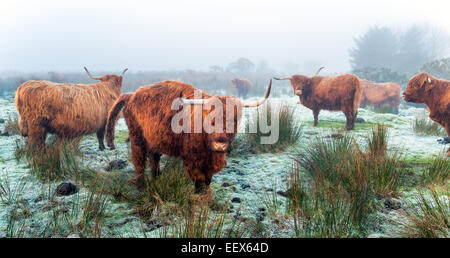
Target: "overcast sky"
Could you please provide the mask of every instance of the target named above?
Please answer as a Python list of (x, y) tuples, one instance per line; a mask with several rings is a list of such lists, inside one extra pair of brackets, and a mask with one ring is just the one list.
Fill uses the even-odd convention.
[(195, 69), (208, 70), (211, 65), (225, 65), (240, 57), (247, 57), (256, 64), (263, 60), (277, 70), (283, 70), (289, 62), (301, 65), (313, 61), (326, 66), (329, 72), (345, 72), (350, 70), (348, 51), (354, 44), (353, 38), (362, 34), (372, 25), (386, 25), (400, 29), (413, 23), (427, 23), (438, 26), (450, 33), (449, 0), (428, 0), (324, 1), (287, 1), (283, 0), (261, 1), (227, 0), (223, 1), (205, 0), (124, 1), (44, 0), (0, 0), (0, 71), (82, 71), (82, 67), (86, 66), (93, 70), (117, 71), (127, 67), (132, 71), (181, 69)]

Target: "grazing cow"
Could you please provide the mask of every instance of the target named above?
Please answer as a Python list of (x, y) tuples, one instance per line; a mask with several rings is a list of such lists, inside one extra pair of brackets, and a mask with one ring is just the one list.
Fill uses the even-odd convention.
[(360, 79), (360, 83), (362, 87), (362, 92), (360, 102), (360, 106), (364, 107), (367, 105), (371, 105), (376, 107), (385, 104), (391, 105), (397, 110), (400, 103), (401, 86), (397, 83), (391, 82), (381, 83), (377, 83), (363, 79)]
[(236, 78), (230, 81), (232, 82), (234, 88), (236, 88), (237, 92), (239, 97), (246, 98), (250, 89), (252, 88), (252, 85), (250, 81), (246, 79), (240, 79)]
[[(429, 116), (431, 119), (444, 127), (448, 135), (450, 136), (450, 80), (438, 79), (424, 72), (417, 74), (410, 79), (407, 87), (403, 95), (403, 99), (408, 102), (412, 102), (420, 104), (425, 104), (430, 112)], [(450, 147), (447, 151), (447, 157), (450, 157)]]
[[(238, 124), (241, 119), (242, 107), (255, 107), (263, 104), (270, 94), (271, 81), (265, 98), (255, 103), (242, 103), (239, 99), (227, 96), (211, 96), (202, 91), (201, 99), (194, 99), (194, 92), (199, 90), (191, 85), (177, 81), (163, 81), (155, 84), (141, 87), (135, 93), (123, 94), (115, 103), (109, 113), (106, 130), (106, 139), (109, 147), (114, 150), (114, 128), (118, 118), (118, 114), (123, 107), (123, 115), (128, 126), (131, 143), (132, 159), (136, 174), (136, 182), (138, 189), (142, 190), (145, 184), (144, 175), (146, 160), (149, 159), (152, 172), (154, 176), (160, 175), (159, 165), (160, 157), (162, 154), (183, 159), (184, 172), (195, 182), (196, 192), (202, 192), (207, 189), (211, 181), (212, 176), (226, 166), (226, 152), (228, 152), (237, 131)], [(207, 133), (204, 128), (197, 132), (193, 129), (192, 133), (186, 132), (173, 132), (172, 127), (172, 121), (181, 112), (188, 117), (200, 116), (202, 122), (213, 115), (223, 116), (223, 123), (227, 123), (226, 130), (220, 131), (215, 129)], [(180, 111), (171, 109), (172, 103), (179, 99), (184, 108)], [(232, 110), (218, 108), (214, 106), (214, 102), (224, 106), (227, 102), (231, 104)], [(209, 110), (202, 109), (203, 105), (211, 107)], [(189, 127), (194, 128), (194, 122)]]
[(97, 135), (100, 150), (104, 150), (104, 133), (108, 112), (114, 102), (121, 94), (123, 75), (127, 70), (126, 68), (120, 76), (111, 74), (106, 75), (99, 77), (95, 77), (90, 74), (88, 70), (84, 67), (88, 75), (93, 79), (101, 81), (96, 83), (87, 85), (82, 84), (56, 83), (48, 81), (29, 81), (25, 82), (18, 87), (15, 99), (16, 107), (20, 116), (19, 126), (22, 136), (28, 136), (28, 142), (32, 145), (41, 145), (45, 143), (47, 133), (54, 134), (59, 137), (68, 138), (73, 138), (94, 133), (98, 134)]
[(321, 67), (311, 78), (303, 75), (295, 75), (285, 78), (273, 78), (277, 80), (290, 80), (292, 86), (296, 95), (299, 96), (301, 104), (312, 110), (314, 117), (314, 126), (317, 126), (318, 122), (318, 117), (320, 110), (342, 111), (345, 115), (347, 120), (345, 130), (353, 130), (357, 115), (359, 103), (362, 91), (358, 77), (351, 74), (347, 74), (336, 76), (323, 77), (316, 75), (325, 67)]

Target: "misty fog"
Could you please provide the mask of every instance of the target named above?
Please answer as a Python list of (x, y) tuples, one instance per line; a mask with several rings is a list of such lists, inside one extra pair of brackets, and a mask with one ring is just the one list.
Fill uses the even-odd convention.
[[(319, 66), (326, 66), (326, 73), (343, 73), (352, 69), (350, 57), (351, 49), (355, 47), (355, 38), (362, 37), (372, 26), (389, 27), (395, 33), (403, 33), (415, 24), (432, 29), (438, 39), (446, 38), (450, 30), (450, 19), (448, 15), (448, 4), (444, 1), (359, 1), (162, 1), (55, 1), (51, 0), (31, 1), (2, 0), (0, 4), (0, 72), (47, 72), (51, 71), (80, 72), (85, 65), (96, 71), (118, 71), (128, 66), (130, 72), (145, 71), (183, 70), (188, 69), (209, 71), (212, 65), (226, 69), (227, 65), (242, 57), (252, 61), (256, 68), (261, 67), (284, 73), (311, 73)], [(449, 43), (439, 46), (433, 58), (446, 57), (449, 53)]]

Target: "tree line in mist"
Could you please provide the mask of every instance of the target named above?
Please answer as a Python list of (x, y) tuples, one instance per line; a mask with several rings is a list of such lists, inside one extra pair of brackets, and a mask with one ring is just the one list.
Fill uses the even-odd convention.
[[(411, 76), (420, 71), (425, 71), (441, 78), (450, 79), (450, 58), (448, 58), (450, 47), (450, 35), (440, 28), (427, 25), (414, 24), (402, 30), (396, 30), (387, 26), (374, 26), (368, 29), (365, 33), (354, 38), (354, 45), (349, 51), (349, 61), (352, 68), (351, 72), (362, 78), (378, 82), (392, 81), (400, 83), (404, 87)], [(181, 71), (168, 71), (130, 72), (126, 74), (124, 82), (124, 92), (136, 90), (140, 86), (167, 79), (178, 79), (191, 84), (215, 94), (233, 94), (230, 80), (237, 77), (248, 78), (254, 85), (251, 95), (262, 94), (269, 79), (278, 73), (284, 73), (288, 74), (299, 73), (312, 74), (318, 67), (327, 65), (313, 60), (306, 60), (301, 65), (291, 60), (283, 69), (273, 69), (266, 60), (256, 64), (247, 58), (243, 57), (225, 65), (212, 65), (208, 71), (185, 70)], [(80, 73), (62, 73), (58, 72), (0, 75), (0, 90), (14, 91), (22, 82), (29, 80), (48, 80), (58, 82), (93, 83), (80, 68)], [(288, 90), (282, 86), (282, 93)]]

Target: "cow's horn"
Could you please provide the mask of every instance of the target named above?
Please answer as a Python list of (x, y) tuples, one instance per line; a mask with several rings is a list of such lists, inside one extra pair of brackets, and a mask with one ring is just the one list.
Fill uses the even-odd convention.
[(267, 98), (269, 97), (271, 90), (272, 80), (270, 80), (269, 86), (267, 91), (263, 99), (256, 102), (250, 103), (246, 103), (244, 102), (243, 106), (246, 107), (256, 107), (264, 103)]
[(127, 70), (128, 72), (128, 68), (125, 68), (121, 74), (122, 77)]
[(320, 67), (312, 77), (313, 77), (317, 76), (322, 69), (326, 67)]
[(427, 77), (427, 81), (430, 85), (431, 84), (431, 80), (430, 77)]
[(273, 78), (273, 79), (278, 80), (289, 80), (292, 78), (290, 77), (281, 78), (273, 77)]
[(96, 77), (91, 74), (87, 69), (85, 66), (84, 68), (89, 77), (95, 80), (101, 80), (101, 77)]
[(187, 99), (180, 97), (181, 100), (183, 104), (189, 104), (198, 105), (202, 105), (206, 103), (207, 99)]

